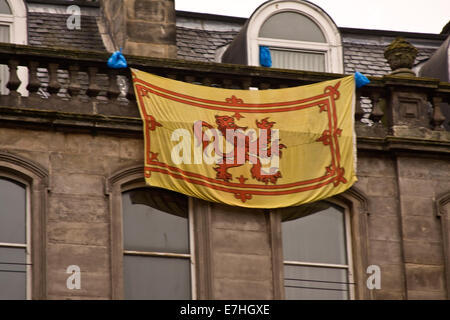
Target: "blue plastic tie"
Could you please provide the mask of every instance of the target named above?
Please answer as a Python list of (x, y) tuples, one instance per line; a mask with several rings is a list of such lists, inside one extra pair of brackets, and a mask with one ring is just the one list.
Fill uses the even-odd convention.
[(272, 62), (270, 50), (268, 47), (264, 46), (260, 46), (260, 65), (266, 67), (270, 67), (272, 66)]
[(108, 67), (115, 69), (127, 68), (128, 67), (127, 62), (125, 58), (122, 53), (122, 48), (120, 48), (120, 50), (113, 53), (111, 57), (108, 60), (108, 64), (107, 62)]
[(356, 88), (360, 88), (370, 83), (370, 80), (365, 76), (361, 73), (357, 71), (356, 71), (354, 75), (355, 80)]

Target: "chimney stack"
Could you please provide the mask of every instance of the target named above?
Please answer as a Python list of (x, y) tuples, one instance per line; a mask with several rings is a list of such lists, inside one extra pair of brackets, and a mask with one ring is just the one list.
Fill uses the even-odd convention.
[(125, 54), (151, 57), (172, 58), (177, 58), (175, 12), (175, 7), (174, 0), (101, 0), (103, 20), (116, 50), (122, 47)]

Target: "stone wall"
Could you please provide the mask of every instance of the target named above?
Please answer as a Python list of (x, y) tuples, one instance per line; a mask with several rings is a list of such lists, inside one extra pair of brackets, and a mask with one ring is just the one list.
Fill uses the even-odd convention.
[[(37, 163), (49, 172), (49, 186), (46, 225), (47, 299), (112, 299), (111, 242), (111, 209), (106, 180), (120, 168), (143, 165), (143, 141), (140, 136), (133, 137), (65, 131), (41, 130), (1, 127), (0, 132), (0, 151), (10, 153)], [(443, 245), (444, 239), (448, 239), (448, 229), (442, 228), (442, 222), (436, 213), (436, 199), (450, 190), (450, 164), (448, 158), (408, 153), (373, 152), (361, 150), (358, 156), (358, 183), (354, 186), (365, 195), (369, 204), (368, 229), (368, 263), (381, 266), (382, 288), (373, 292), (373, 299), (443, 299), (447, 298), (445, 263), (449, 258)], [(275, 295), (273, 244), (271, 238), (275, 231), (267, 213), (255, 211), (212, 205), (210, 224), (206, 226), (210, 236), (210, 275), (211, 291), (208, 297), (218, 299), (274, 299)], [(67, 277), (66, 268), (72, 264), (79, 265), (82, 271), (82, 285), (80, 290), (68, 290), (66, 286)], [(355, 270), (364, 275), (366, 270)]]
[(382, 289), (374, 292), (377, 299), (447, 299), (447, 293), (445, 275), (445, 260), (449, 257), (444, 251), (442, 232), (449, 232), (442, 228), (442, 222), (436, 211), (436, 200), (439, 196), (450, 192), (450, 164), (448, 159), (409, 153), (386, 156), (371, 154), (366, 157), (360, 157), (358, 161), (358, 180), (356, 187), (365, 192), (369, 199), (369, 220), (370, 244), (369, 263), (381, 266), (382, 276)]

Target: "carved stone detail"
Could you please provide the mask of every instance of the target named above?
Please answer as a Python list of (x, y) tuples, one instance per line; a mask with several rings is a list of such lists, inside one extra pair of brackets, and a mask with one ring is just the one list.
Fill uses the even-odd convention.
[(408, 76), (415, 76), (415, 73), (410, 69), (413, 67), (416, 56), (417, 56), (418, 50), (406, 40), (398, 36), (385, 50), (384, 55), (393, 71), (392, 73), (393, 75)]

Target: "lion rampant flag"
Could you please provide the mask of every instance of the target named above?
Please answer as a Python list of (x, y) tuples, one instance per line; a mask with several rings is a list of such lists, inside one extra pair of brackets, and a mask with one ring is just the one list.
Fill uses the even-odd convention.
[(148, 185), (167, 189), (209, 201), (251, 208), (275, 208), (299, 205), (327, 198), (345, 191), (356, 181), (356, 151), (354, 127), (355, 83), (353, 76), (299, 87), (271, 90), (239, 90), (223, 89), (191, 84), (161, 77), (132, 69), (134, 86), (140, 112), (144, 125), (145, 159), (145, 178)]

